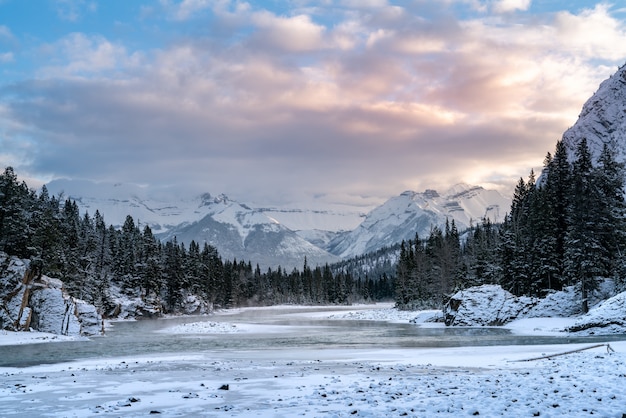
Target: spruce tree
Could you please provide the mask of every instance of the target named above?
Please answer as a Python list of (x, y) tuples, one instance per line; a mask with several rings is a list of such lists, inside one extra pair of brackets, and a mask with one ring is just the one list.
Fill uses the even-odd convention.
[(608, 277), (612, 276), (619, 280), (621, 276), (617, 271), (621, 271), (623, 250), (626, 243), (626, 204), (624, 200), (624, 164), (616, 161), (613, 152), (605, 142), (593, 174), (599, 201), (596, 225), (597, 229), (603, 248), (603, 274)]
[(600, 232), (598, 228), (597, 218), (600, 211), (600, 202), (598, 190), (593, 181), (593, 166), (586, 139), (582, 138), (576, 150), (576, 159), (573, 165), (572, 175), (573, 179), (572, 192), (569, 198), (568, 227), (565, 242), (565, 267), (568, 279), (579, 286), (581, 290), (583, 312), (588, 312), (588, 294), (597, 288), (597, 279), (603, 272), (602, 265), (604, 264), (603, 249)]

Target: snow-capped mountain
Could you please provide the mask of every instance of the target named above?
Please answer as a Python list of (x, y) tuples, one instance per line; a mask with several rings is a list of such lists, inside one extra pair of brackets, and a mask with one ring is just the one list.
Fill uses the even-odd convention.
[(563, 134), (562, 140), (568, 150), (570, 158), (574, 158), (575, 151), (581, 139), (586, 137), (591, 154), (594, 158), (598, 157), (605, 143), (617, 152), (616, 159), (622, 162), (626, 161), (626, 65), (622, 65), (618, 71), (609, 78), (601, 83), (598, 89), (593, 95), (583, 106), (577, 122)]
[(510, 199), (504, 197), (499, 192), (465, 184), (458, 184), (442, 194), (434, 190), (427, 190), (421, 193), (407, 191), (389, 200), (369, 213), (364, 221), (354, 230), (336, 237), (329, 245), (329, 251), (344, 259), (376, 250), (384, 246), (389, 246), (404, 240), (413, 239), (416, 233), (424, 239), (428, 236), (432, 227), (445, 225), (446, 219), (453, 220), (460, 231), (481, 220), (487, 218), (494, 222), (501, 222), (510, 206)]
[(216, 247), (223, 259), (247, 260), (264, 268), (280, 266), (287, 269), (303, 267), (305, 257), (312, 266), (363, 254), (414, 237), (416, 232), (425, 238), (433, 226), (444, 226), (446, 219), (454, 219), (460, 231), (486, 216), (497, 222), (502, 220), (511, 202), (496, 191), (460, 183), (441, 195), (432, 189), (422, 193), (406, 192), (389, 200), (381, 206), (367, 206), (362, 200), (355, 205), (336, 204), (323, 207), (319, 204), (313, 208), (279, 207), (256, 208), (230, 199), (224, 195), (214, 196), (208, 193), (198, 195), (174, 188), (156, 188), (125, 184), (111, 184), (69, 180), (55, 180), (47, 185), (50, 193), (75, 200), (83, 212), (87, 211), (93, 215), (98, 209), (107, 223), (119, 227), (123, 224), (127, 215), (132, 216), (138, 226), (149, 225), (156, 236), (163, 240), (175, 239), (187, 244), (193, 240), (202, 245), (206, 242)]
[(106, 223), (118, 227), (122, 226), (127, 215), (131, 215), (136, 223), (143, 225), (149, 225), (155, 234), (164, 233), (170, 229), (181, 224), (198, 221), (208, 214), (210, 210), (207, 203), (211, 201), (211, 196), (207, 194), (203, 195), (187, 194), (174, 187), (150, 188), (131, 184), (119, 183), (99, 183), (82, 180), (74, 180), (61, 179), (52, 181), (46, 185), (51, 194), (75, 200), (81, 210), (94, 215), (97, 210), (103, 215)]
[[(311, 216), (306, 210), (292, 211), (282, 211), (278, 209), (253, 209), (246, 205), (232, 200), (224, 195), (215, 197), (207, 193), (198, 195), (173, 188), (152, 188), (129, 184), (113, 184), (71, 180), (55, 180), (46, 185), (50, 193), (75, 200), (81, 210), (93, 215), (97, 210), (103, 215), (106, 222), (117, 227), (122, 226), (128, 214), (140, 225), (149, 225), (157, 237), (163, 240), (177, 238), (178, 242), (189, 244), (193, 239), (202, 246), (205, 242), (216, 247), (223, 259), (249, 260), (263, 268), (281, 266), (287, 269), (303, 266), (305, 255), (310, 265), (331, 263), (340, 259), (321, 248), (311, 243), (268, 214), (290, 214), (290, 224), (304, 226), (314, 224), (319, 227), (326, 225), (335, 228), (346, 224), (356, 224), (361, 216), (356, 212), (331, 212), (317, 211), (317, 223), (306, 219)], [(332, 236), (333, 232), (326, 232)]]
[(158, 236), (165, 241), (175, 238), (180, 242), (188, 243), (194, 240), (200, 243), (206, 242), (216, 247), (222, 257), (226, 259), (249, 260), (263, 268), (280, 266), (289, 269), (303, 267), (305, 257), (310, 265), (338, 262), (338, 257), (334, 256), (323, 249), (312, 244), (262, 211), (252, 209), (245, 205), (229, 200), (226, 196), (222, 195), (209, 202), (205, 200), (208, 211), (205, 217), (196, 222), (182, 224)]

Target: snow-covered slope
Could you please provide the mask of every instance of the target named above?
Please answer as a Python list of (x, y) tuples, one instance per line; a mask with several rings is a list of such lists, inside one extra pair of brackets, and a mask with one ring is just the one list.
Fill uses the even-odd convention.
[(495, 221), (501, 221), (511, 202), (497, 192), (463, 184), (456, 185), (441, 195), (432, 189), (422, 193), (406, 192), (377, 207), (361, 200), (356, 205), (318, 202), (310, 208), (298, 208), (293, 206), (256, 208), (230, 199), (224, 195), (194, 194), (179, 188), (168, 187), (158, 188), (124, 184), (95, 183), (86, 181), (55, 180), (47, 185), (50, 193), (75, 200), (83, 212), (87, 211), (93, 215), (98, 209), (107, 223), (119, 227), (123, 224), (127, 215), (131, 215), (138, 225), (150, 225), (154, 234), (165, 241), (176, 237), (179, 242), (190, 243), (193, 239), (201, 245), (206, 242), (216, 247), (224, 259), (250, 260), (264, 268), (280, 266), (289, 269), (302, 266), (305, 255), (310, 265), (322, 264), (348, 257), (360, 255), (414, 237), (416, 232), (425, 238), (433, 225), (443, 226), (447, 217), (454, 220), (460, 230), (485, 217)]
[(289, 269), (303, 266), (305, 256), (310, 266), (338, 261), (337, 257), (314, 245), (263, 212), (233, 201), (223, 195), (206, 202), (207, 213), (205, 217), (196, 222), (179, 225), (158, 237), (167, 241), (176, 237), (178, 241), (188, 243), (194, 240), (202, 245), (204, 241), (216, 247), (222, 257), (226, 259), (249, 260), (260, 265), (264, 269), (268, 267), (276, 268), (278, 266)]
[(50, 182), (46, 186), (51, 194), (75, 200), (82, 211), (87, 211), (93, 216), (97, 210), (103, 215), (106, 223), (116, 226), (122, 226), (127, 215), (131, 215), (136, 223), (150, 226), (154, 233), (163, 233), (182, 223), (190, 223), (201, 219), (208, 214), (210, 209), (207, 204), (212, 199), (210, 195), (187, 194), (179, 188), (169, 187), (151, 188), (130, 184), (97, 183), (89, 181), (60, 179)]
[(330, 244), (329, 251), (343, 258), (359, 255), (415, 237), (416, 232), (423, 238), (427, 237), (432, 227), (445, 225), (446, 219), (455, 221), (458, 229), (462, 230), (484, 218), (488, 218), (494, 222), (501, 222), (510, 206), (510, 200), (494, 190), (487, 190), (481, 187), (464, 184), (458, 184), (442, 194), (434, 190), (427, 190), (421, 193), (407, 191), (393, 198), (369, 213), (366, 218), (357, 228), (350, 232), (337, 237)]
[(605, 142), (617, 152), (617, 160), (626, 162), (626, 64), (608, 79), (601, 83), (598, 89), (593, 95), (583, 106), (577, 122), (565, 132), (562, 139), (569, 152), (570, 158), (573, 158), (577, 146), (582, 138), (586, 138), (591, 152), (595, 158), (599, 155)]

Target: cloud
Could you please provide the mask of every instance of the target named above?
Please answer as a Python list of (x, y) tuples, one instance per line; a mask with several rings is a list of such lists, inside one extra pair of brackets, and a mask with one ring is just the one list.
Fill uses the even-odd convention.
[[(354, 193), (384, 198), (407, 189), (443, 188), (460, 181), (508, 188), (533, 167), (537, 169), (600, 82), (614, 71), (612, 66), (626, 55), (617, 39), (624, 39), (624, 23), (616, 19), (608, 6), (515, 20), (515, 14), (490, 15), (485, 11), (460, 18), (445, 10), (427, 15), (376, 1), (346, 10), (346, 3), (319, 5), (307, 15), (304, 8), (284, 14), (231, 2), (187, 1), (163, 4), (187, 20), (197, 10), (208, 10), (228, 31), (217, 33), (214, 25), (197, 36), (178, 36), (154, 49), (139, 51), (100, 35), (70, 34), (41, 48), (43, 64), (36, 78), (0, 88), (1, 120), (13, 123), (5, 138), (15, 144), (24, 134), (36, 139), (36, 150), (28, 163), (32, 172), (142, 183), (193, 183), (213, 193), (224, 191), (237, 197), (267, 199), (269, 195), (289, 193)], [(529, 2), (501, 3), (501, 11), (524, 10)], [(24, 155), (13, 144), (14, 155)], [(600, 49), (605, 42), (614, 48)]]
[(0, 25), (0, 40), (5, 41), (11, 41), (15, 38), (11, 31), (8, 27), (4, 25)]
[(626, 55), (626, 29), (623, 22), (618, 21), (609, 14), (609, 5), (601, 3), (590, 9), (584, 9), (580, 14), (576, 15), (566, 11), (558, 13), (554, 25), (555, 36), (563, 47), (579, 56), (587, 58), (595, 58), (615, 60), (623, 60)]
[(171, 9), (173, 9), (173, 15), (175, 19), (180, 20), (185, 20), (190, 18), (195, 13), (202, 11), (211, 7), (215, 2), (214, 0), (184, 0), (176, 4), (172, 4), (168, 1), (163, 1), (162, 3)]
[(89, 13), (93, 13), (97, 11), (98, 5), (96, 1), (78, 0), (54, 0), (55, 9), (60, 19), (72, 22), (75, 22), (81, 19), (84, 14)]
[(524, 11), (528, 10), (531, 4), (531, 0), (497, 0), (493, 2), (492, 7), (495, 13), (508, 13), (516, 11)]
[(251, 20), (257, 31), (253, 36), (252, 42), (256, 45), (263, 47), (276, 48), (291, 52), (304, 52), (318, 49), (323, 47), (323, 38), (325, 30), (323, 26), (313, 23), (310, 17), (305, 15), (299, 15), (291, 17), (281, 17), (266, 11), (253, 13)]
[(11, 52), (7, 52), (3, 53), (0, 53), (0, 63), (6, 63), (13, 62), (14, 60), (14, 54)]
[(50, 58), (47, 65), (43, 66), (39, 71), (40, 76), (48, 78), (71, 76), (83, 76), (106, 72), (111, 76), (118, 70), (126, 70), (138, 64), (141, 54), (128, 54), (125, 47), (111, 42), (99, 35), (89, 36), (82, 33), (71, 33), (53, 44), (44, 46), (41, 51)]

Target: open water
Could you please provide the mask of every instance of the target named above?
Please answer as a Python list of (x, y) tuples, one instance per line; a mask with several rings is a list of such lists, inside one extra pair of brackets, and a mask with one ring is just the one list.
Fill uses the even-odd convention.
[[(93, 337), (88, 341), (74, 341), (12, 346), (0, 346), (0, 367), (20, 367), (77, 360), (165, 354), (210, 353), (217, 358), (229, 357), (239, 353), (245, 353), (249, 356), (280, 356), (281, 350), (290, 350), (369, 349), (424, 348), (505, 345), (527, 345), (605, 342), (611, 337), (531, 336), (520, 336), (502, 328), (493, 327), (463, 328), (451, 327), (420, 327), (413, 324), (358, 320), (314, 319), (304, 316), (292, 315), (326, 310), (335, 312), (343, 308), (289, 308), (244, 310), (228, 315), (194, 316), (152, 320), (114, 322), (103, 337)], [(171, 326), (198, 321), (226, 322), (265, 325), (286, 325), (283, 331), (261, 332), (249, 332), (217, 334), (176, 334), (156, 332)], [(625, 339), (625, 336), (615, 336), (615, 340)]]

